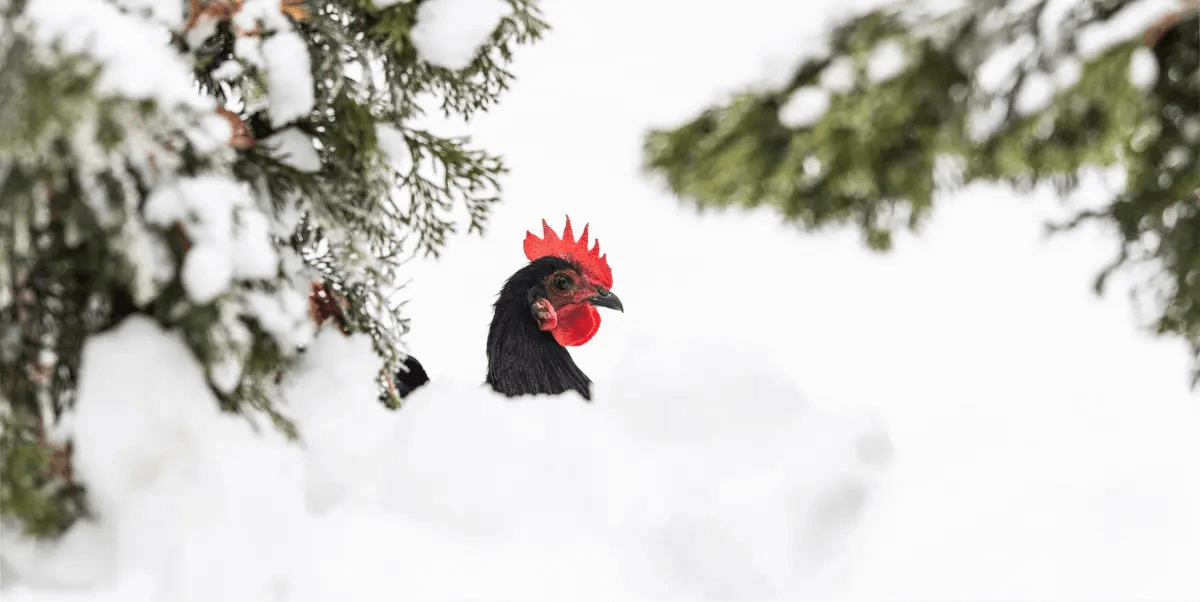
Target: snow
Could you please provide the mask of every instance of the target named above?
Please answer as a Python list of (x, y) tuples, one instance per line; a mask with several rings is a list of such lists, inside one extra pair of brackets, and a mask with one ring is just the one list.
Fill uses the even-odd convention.
[(1142, 34), (1161, 17), (1180, 8), (1179, 0), (1136, 0), (1127, 4), (1117, 13), (1105, 21), (1092, 24), (1080, 30), (1076, 35), (1078, 55), (1085, 60), (1094, 58), (1115, 45), (1133, 39), (1139, 39)]
[(217, 33), (218, 28), (220, 21), (216, 15), (206, 12), (196, 19), (192, 26), (184, 35), (184, 40), (188, 48), (195, 49), (202, 47), (205, 41)]
[[(153, 99), (165, 109), (179, 106), (210, 111), (215, 107), (214, 101), (199, 94), (193, 85), (191, 68), (179, 54), (169, 47), (169, 33), (166, 27), (145, 18), (123, 13), (111, 4), (98, 0), (33, 0), (25, 7), (25, 14), (34, 24), (37, 41), (47, 49), (58, 44), (62, 51), (89, 54), (104, 67), (96, 87), (101, 94), (137, 99)], [(170, 1), (154, 0), (155, 15), (170, 13)], [(162, 49), (148, 53), (147, 48)]]
[[(247, 64), (259, 67), (265, 66), (266, 61), (263, 55), (262, 46), (262, 40), (256, 36), (243, 36), (235, 39), (234, 46), (234, 53), (236, 57)], [(282, 60), (286, 61), (286, 57)]]
[[(695, 333), (763, 346), (814, 404), (864, 404), (883, 414), (895, 453), (884, 482), (870, 489), (861, 515), (831, 553), (830, 566), (809, 571), (812, 594), (789, 599), (842, 600), (1197, 600), (1200, 586), (1192, 567), (1200, 563), (1200, 526), (1193, 517), (1200, 464), (1196, 394), (1188, 389), (1189, 356), (1183, 343), (1144, 334), (1129, 307), (1121, 279), (1103, 299), (1091, 294), (1091, 280), (1117, 249), (1114, 235), (1095, 228), (1045, 239), (1043, 220), (1063, 218), (1064, 208), (1049, 190), (1026, 196), (974, 185), (943, 198), (918, 236), (897, 236), (894, 252), (881, 256), (862, 250), (858, 232), (846, 227), (802, 235), (770, 211), (696, 213), (643, 179), (638, 150), (648, 127), (674, 127), (743, 88), (764, 58), (807, 33), (826, 11), (809, 3), (748, 0), (731, 12), (725, 2), (695, 2), (680, 12), (677, 3), (624, 0), (613, 3), (546, 2), (554, 33), (514, 63), (519, 82), (496, 109), (472, 121), (472, 139), (502, 151), (513, 172), (503, 183), (507, 199), (491, 217), (486, 236), (453, 238), (439, 260), (415, 268), (406, 312), (414, 321), (407, 343), (436, 381), (484, 373), (483, 344), (495, 292), (521, 260), (520, 243), (525, 231), (566, 212), (603, 240), (626, 313), (606, 318), (595, 339), (572, 353), (602, 391), (638, 335), (661, 339)], [(1112, 182), (1087, 184), (1075, 203), (1101, 203), (1120, 187)], [(621, 31), (621, 45), (604, 44), (609, 31)], [(679, 511), (680, 525), (693, 518)]]
[(270, 279), (277, 275), (279, 260), (274, 246), (269, 237), (270, 224), (268, 218), (261, 212), (254, 210), (242, 211), (234, 241), (233, 258), (234, 272), (239, 279)]
[(240, 383), (245, 364), (253, 342), (253, 335), (247, 326), (238, 318), (236, 304), (223, 304), (219, 306), (220, 316), (220, 325), (214, 328), (211, 334), (218, 350), (216, 358), (209, 366), (209, 378), (217, 390), (225, 394), (232, 393)]
[(32, 550), (37, 557), (21, 559), (38, 570), (20, 575), (26, 586), (47, 587), (56, 573), (79, 581), (100, 571), (104, 576), (88, 584), (101, 589), (95, 598), (104, 599), (103, 589), (114, 578), (118, 583), (149, 579), (141, 586), (159, 594), (152, 599), (193, 600), (231, 596), (243, 599), (264, 599), (286, 573), (287, 550), (296, 535), (289, 529), (301, 514), (303, 500), (297, 488), (301, 451), (287, 444), (268, 427), (255, 434), (245, 419), (221, 412), (190, 352), (178, 335), (167, 334), (145, 317), (130, 317), (112, 332), (93, 338), (85, 347), (79, 391), (80, 401), (74, 426), (75, 464), (79, 477), (88, 484), (90, 502), (101, 520), (82, 523), (66, 537), (75, 548)]
[(311, 137), (294, 127), (289, 127), (263, 140), (260, 144), (275, 151), (284, 163), (298, 170), (310, 173), (319, 171), (321, 167), (320, 158), (313, 144)]
[(173, 29), (178, 28), (184, 24), (187, 11), (186, 3), (182, 0), (117, 0), (116, 4), (134, 13), (143, 11), (157, 21)]
[(855, 86), (855, 73), (853, 61), (847, 57), (839, 57), (831, 62), (822, 73), (820, 79), (821, 87), (832, 92), (843, 93), (850, 91)]
[(1132, 52), (1129, 73), (1129, 77), (1132, 84), (1137, 87), (1145, 89), (1151, 88), (1157, 81), (1159, 74), (1159, 67), (1157, 59), (1152, 51), (1145, 47), (1140, 47)]
[(481, 46), (486, 43), (502, 18), (511, 13), (511, 5), (501, 0), (429, 0), (420, 4), (415, 23), (410, 33), (411, 39), (422, 59), (432, 64), (454, 70), (465, 68), (472, 62)]
[(406, 3), (410, 0), (373, 0), (376, 7), (382, 9), (390, 7), (397, 4)]
[(878, 45), (872, 50), (867, 63), (867, 74), (872, 82), (881, 83), (891, 79), (903, 71), (907, 63), (907, 59), (903, 47), (895, 41), (887, 41)]
[(968, 135), (972, 141), (979, 142), (994, 134), (1005, 121), (1007, 111), (1004, 102), (1000, 100), (995, 100), (982, 109), (974, 111), (968, 116), (967, 131)]
[(185, 178), (161, 186), (148, 197), (144, 210), (147, 222), (164, 228), (179, 223), (192, 245), (185, 257), (181, 275), (185, 290), (194, 301), (204, 304), (228, 290), (234, 279), (269, 279), (276, 275), (278, 257), (269, 237), (270, 221), (254, 206), (244, 185), (228, 177), (211, 174)]
[(261, 43), (262, 59), (266, 67), (268, 79), (268, 96), (272, 125), (278, 126), (306, 116), (312, 111), (315, 101), (311, 62), (308, 52), (308, 46), (300, 36), (289, 28), (279, 31)]
[(978, 67), (975, 78), (976, 84), (986, 92), (992, 93), (1004, 91), (1011, 84), (1015, 77), (1017, 68), (1029, 61), (1032, 54), (1036, 49), (1036, 42), (1030, 34), (1024, 34), (1007, 46), (996, 51)]
[(1055, 85), (1058, 90), (1063, 90), (1068, 89), (1076, 85), (1079, 81), (1082, 75), (1082, 67), (1081, 62), (1073, 58), (1066, 58), (1059, 63), (1055, 68), (1052, 77)]
[(810, 86), (799, 88), (780, 109), (779, 116), (781, 123), (790, 127), (807, 127), (816, 123), (824, 116), (830, 105), (830, 93), (823, 89)]
[(245, 314), (254, 318), (262, 329), (272, 336), (284, 348), (293, 348), (308, 344), (314, 334), (312, 322), (308, 317), (308, 297), (305, 291), (284, 289), (273, 293), (267, 293), (253, 290), (244, 292), (241, 300)]
[(1033, 71), (1027, 75), (1016, 97), (1015, 104), (1018, 113), (1022, 115), (1029, 115), (1043, 110), (1049, 106), (1054, 98), (1056, 90), (1054, 83), (1050, 76), (1039, 71)]
[(240, 61), (233, 59), (225, 61), (211, 73), (211, 77), (216, 80), (232, 81), (243, 73), (244, 67)]
[(381, 123), (376, 123), (375, 128), (377, 143), (380, 149), (384, 152), (395, 171), (402, 175), (407, 175), (412, 171), (413, 165), (412, 151), (403, 133), (393, 126)]
[(200, 176), (182, 178), (175, 182), (164, 184), (150, 194), (142, 211), (147, 222), (164, 227), (180, 222), (184, 224), (189, 238), (199, 241), (224, 242), (230, 238), (233, 225), (233, 212), (236, 207), (249, 206), (251, 202), (243, 185), (233, 179), (222, 176), (209, 174)]
[(1191, 116), (1189, 117), (1184, 117), (1180, 129), (1185, 140), (1195, 141), (1200, 140), (1200, 117)]
[(234, 274), (233, 260), (228, 249), (209, 243), (200, 243), (191, 248), (187, 253), (182, 266), (181, 279), (185, 291), (190, 299), (197, 303), (207, 303), (226, 291), (232, 283)]
[(225, 147), (232, 135), (232, 125), (225, 119), (214, 113), (202, 117), (197, 127), (191, 128), (186, 132), (189, 140), (195, 147), (196, 151), (202, 154), (210, 154), (218, 152)]
[[(282, 9), (282, 2), (275, 0), (244, 0), (241, 9), (233, 15), (233, 25), (245, 31), (251, 31), (262, 25), (267, 31), (274, 31), (277, 35), (284, 32), (291, 32), (289, 19), (285, 15)], [(303, 52), (303, 56), (307, 57), (307, 52)]]
[(133, 296), (135, 303), (141, 305), (153, 299), (171, 279), (174, 275), (174, 270), (169, 249), (161, 239), (150, 232), (136, 220), (127, 220), (124, 225), (124, 231), (126, 257), (133, 269)]
[(94, 599), (104, 599), (104, 586), (138, 580), (159, 599), (202, 600), (235, 594), (241, 599), (322, 600), (336, 592), (357, 599), (683, 599), (784, 595), (803, 589), (796, 570), (811, 570), (845, 537), (887, 462), (863, 457), (860, 449), (886, 435), (869, 418), (814, 407), (797, 393), (790, 379), (754, 350), (723, 346), (721, 340), (636, 340), (612, 380), (598, 384), (592, 405), (573, 395), (508, 400), (470, 380), (441, 379), (411, 395), (404, 410), (392, 413), (377, 402), (376, 377), (381, 366), (368, 337), (322, 329), (284, 385), (281, 410), (296, 421), (302, 444), (286, 445), (259, 415), (244, 418), (222, 413), (182, 339), (135, 315), (85, 344), (78, 413), (73, 423), (76, 468), (91, 492), (98, 519), (76, 526), (61, 542), (33, 544), (18, 537), (2, 554), (27, 590), (9, 590), (11, 600), (35, 599), (65, 585), (96, 589)]
[(1064, 19), (1073, 11), (1078, 9), (1080, 4), (1075, 0), (1049, 0), (1042, 9), (1038, 21), (1039, 33), (1047, 47), (1054, 48), (1061, 44), (1062, 35), (1070, 31), (1063, 32)]
[[(1192, 515), (1200, 497), (1200, 417), (1187, 383), (1187, 351), (1175, 340), (1151, 339), (1136, 329), (1123, 295), (1093, 298), (1089, 281), (1115, 248), (1111, 234), (1088, 230), (1045, 242), (1040, 224), (1063, 210), (1048, 194), (1025, 198), (975, 185), (943, 202), (918, 239), (901, 236), (887, 257), (861, 251), (855, 231), (799, 235), (767, 211), (698, 216), (640, 180), (639, 142), (647, 127), (674, 123), (741, 84), (766, 48), (814, 20), (811, 4), (748, 0), (731, 13), (726, 3), (619, 2), (546, 2), (556, 32), (513, 66), (520, 80), (497, 110), (478, 117), (470, 132), (479, 144), (502, 151), (512, 171), (485, 237), (454, 237), (438, 261), (413, 262), (410, 347), (434, 379), (395, 414), (374, 406), (373, 360), (364, 341), (325, 330), (312, 341), (302, 287), (243, 295), (239, 307), (285, 345), (308, 345), (279, 405), (300, 423), (304, 446), (286, 444), (263, 420), (223, 415), (180, 339), (137, 317), (88, 342), (74, 431), (82, 478), (97, 485), (98, 521), (80, 523), (59, 542), (36, 544), (4, 532), (4, 600), (414, 599), (501, 600), (731, 600), (1197, 599), (1200, 531)], [(595, 340), (571, 352), (596, 382), (592, 405), (573, 397), (506, 400), (479, 386), (490, 305), (503, 278), (520, 265), (523, 231), (567, 211), (603, 239), (628, 313), (608, 316)], [(233, 190), (213, 180), (193, 194), (161, 195), (145, 209), (165, 224), (181, 218), (205, 232), (253, 231)], [(1083, 199), (1108, 198), (1115, 187), (1095, 184), (1080, 193)], [(622, 32), (622, 45), (601, 44), (610, 31)]]
[[(304, 446), (309, 460), (309, 478), (307, 484), (307, 504), (316, 511), (326, 511), (353, 489), (378, 487), (384, 478), (383, 463), (391, 425), (390, 417), (380, 411), (376, 381), (383, 366), (382, 361), (375, 355), (370, 338), (365, 335), (346, 337), (336, 330), (328, 328), (320, 332), (311, 346), (301, 357), (296, 376), (285, 382), (284, 397), (286, 404), (280, 409), (292, 418), (304, 437)], [(379, 493), (367, 491), (362, 497), (378, 499)]]

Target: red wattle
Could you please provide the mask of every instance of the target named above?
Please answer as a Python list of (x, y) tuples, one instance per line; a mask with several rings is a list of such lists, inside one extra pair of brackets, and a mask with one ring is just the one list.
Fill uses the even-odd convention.
[(599, 329), (601, 320), (599, 312), (587, 302), (562, 307), (558, 312), (558, 325), (551, 331), (554, 337), (562, 346), (579, 346), (589, 341)]

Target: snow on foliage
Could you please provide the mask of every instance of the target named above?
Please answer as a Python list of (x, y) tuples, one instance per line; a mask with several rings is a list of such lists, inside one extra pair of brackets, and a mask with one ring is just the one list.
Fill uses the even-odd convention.
[(981, 89), (990, 93), (1000, 92), (1015, 78), (1018, 68), (1023, 64), (1029, 61), (1031, 56), (1036, 49), (1036, 40), (1029, 34), (1017, 38), (1009, 45), (996, 51), (979, 65), (974, 80)]
[(184, 289), (190, 298), (197, 303), (207, 303), (226, 291), (233, 282), (233, 271), (232, 258), (228, 249), (211, 244), (198, 244), (189, 251), (184, 261), (181, 271), (181, 278)]
[(375, 130), (378, 146), (386, 155), (394, 170), (401, 175), (408, 175), (413, 167), (412, 152), (403, 133), (393, 126), (377, 122)]
[(1130, 81), (1136, 86), (1143, 89), (1150, 88), (1157, 82), (1159, 74), (1158, 60), (1150, 49), (1142, 47), (1137, 49), (1132, 53), (1129, 73)]
[(872, 51), (867, 63), (867, 70), (868, 76), (873, 82), (878, 83), (889, 80), (903, 71), (907, 63), (907, 59), (903, 47), (895, 41), (887, 41), (876, 46)]
[(790, 127), (806, 127), (814, 124), (820, 120), (828, 110), (831, 101), (829, 91), (817, 87), (807, 86), (797, 90), (780, 109), (779, 116), (781, 123)]
[(303, 440), (289, 445), (265, 421), (222, 413), (183, 341), (138, 315), (87, 343), (74, 430), (78, 471), (91, 493), (98, 520), (80, 522), (57, 543), (35, 543), (18, 538), (2, 552), (18, 583), (5, 596), (12, 602), (52, 599), (68, 586), (73, 600), (394, 600), (457, 599), (486, 600), (787, 599), (799, 592), (805, 573), (821, 565), (856, 520), (887, 457), (887, 439), (870, 420), (816, 408), (801, 397), (765, 357), (709, 341), (681, 343), (637, 341), (589, 405), (574, 395), (510, 400), (476, 384), (436, 381), (416, 391), (398, 413), (379, 405), (374, 382), (380, 365), (368, 339), (325, 329), (316, 337), (285, 384), (282, 411), (294, 419)]
[(254, 279), (270, 278), (276, 274), (278, 261), (275, 250), (268, 237), (269, 221), (254, 205), (243, 184), (224, 176), (204, 175), (187, 178), (160, 187), (147, 198), (144, 214), (149, 223), (165, 227), (177, 223), (182, 224), (192, 244), (185, 257), (182, 273), (183, 284), (190, 298), (199, 303), (210, 301), (227, 290), (235, 278)]
[(1054, 99), (1055, 91), (1054, 83), (1050, 76), (1039, 71), (1030, 72), (1020, 89), (1015, 102), (1018, 113), (1022, 115), (1028, 115), (1039, 112), (1049, 107)]
[(475, 57), (479, 47), (487, 41), (501, 19), (511, 13), (511, 5), (501, 0), (428, 0), (419, 6), (416, 23), (410, 33), (413, 43), (424, 61), (450, 69), (461, 69), (467, 67)]
[(272, 124), (278, 126), (308, 115), (312, 111), (315, 101), (315, 95), (307, 44), (290, 28), (276, 33), (261, 44), (261, 51), (268, 73), (268, 98), (270, 102)]
[(855, 82), (855, 68), (852, 60), (847, 57), (840, 57), (833, 60), (827, 68), (821, 73), (820, 82), (822, 87), (833, 92), (845, 93), (853, 89)]
[[(193, 85), (191, 68), (180, 55), (169, 47), (169, 33), (165, 27), (147, 19), (122, 12), (114, 6), (100, 0), (31, 0), (25, 8), (25, 14), (36, 26), (35, 30), (38, 42), (48, 48), (57, 44), (63, 51), (88, 54), (103, 65), (97, 85), (98, 93), (129, 98), (155, 100), (163, 107), (185, 106), (196, 109), (210, 109), (215, 106), (213, 100), (200, 95)], [(156, 6), (152, 14), (160, 16), (170, 12), (169, 1), (152, 2), (147, 1), (134, 4)], [(160, 50), (148, 52), (152, 48)]]
[(1092, 24), (1077, 32), (1076, 39), (1080, 57), (1086, 60), (1096, 57), (1113, 46), (1130, 39), (1138, 37), (1165, 14), (1180, 8), (1180, 0), (1136, 0), (1127, 4), (1109, 19)]
[(320, 158), (313, 144), (311, 137), (295, 127), (289, 127), (261, 141), (260, 145), (270, 148), (278, 154), (282, 162), (298, 170), (305, 172), (315, 172), (320, 170), (321, 166)]
[(185, 21), (184, 16), (186, 12), (186, 0), (119, 0), (114, 3), (132, 12), (144, 11), (153, 19), (173, 28), (182, 25)]

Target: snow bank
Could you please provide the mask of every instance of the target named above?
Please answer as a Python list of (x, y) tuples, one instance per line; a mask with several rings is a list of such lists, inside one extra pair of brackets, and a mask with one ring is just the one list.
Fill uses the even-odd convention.
[[(7, 537), (3, 557), (26, 586), (49, 589), (90, 578), (97, 595), (93, 598), (76, 591), (78, 599), (103, 599), (117, 590), (149, 588), (154, 594), (143, 599), (173, 600), (266, 599), (287, 583), (289, 562), (297, 537), (296, 526), (306, 514), (300, 488), (304, 475), (303, 455), (263, 423), (256, 434), (245, 419), (221, 413), (200, 369), (179, 336), (163, 331), (147, 318), (131, 317), (112, 332), (90, 340), (84, 349), (78, 408), (74, 418), (75, 466), (80, 479), (87, 484), (91, 506), (100, 519), (97, 523), (81, 523), (56, 546), (6, 545), (15, 538)], [(40, 598), (14, 590), (13, 600)]]
[(137, 316), (87, 343), (75, 432), (79, 473), (90, 489), (99, 519), (78, 525), (59, 542), (39, 545), (9, 536), (2, 557), (19, 581), (4, 596), (14, 602), (52, 599), (69, 587), (71, 600), (212, 600), (484, 600), (789, 599), (800, 593), (807, 574), (823, 565), (856, 520), (887, 457), (885, 437), (869, 420), (822, 410), (806, 402), (766, 357), (711, 341), (637, 341), (608, 382), (597, 383), (593, 404), (572, 395), (508, 400), (473, 382), (436, 381), (414, 393), (403, 410), (391, 413), (378, 404), (374, 381), (380, 366), (367, 339), (322, 330), (284, 385), (283, 411), (294, 418), (304, 441), (291, 446), (263, 424), (221, 413), (197, 366), (178, 337)]

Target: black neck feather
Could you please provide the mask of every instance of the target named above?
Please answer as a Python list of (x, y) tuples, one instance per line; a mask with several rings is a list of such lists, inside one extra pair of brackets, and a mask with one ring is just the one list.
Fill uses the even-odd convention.
[(590, 401), (590, 380), (574, 362), (566, 348), (559, 344), (550, 332), (539, 330), (532, 312), (532, 299), (545, 294), (543, 282), (547, 276), (557, 270), (570, 267), (569, 263), (557, 257), (543, 257), (531, 263), (514, 274), (505, 283), (494, 306), (494, 313), (487, 339), (488, 368), (486, 381), (494, 390), (510, 397), (540, 394), (557, 395), (573, 389)]

